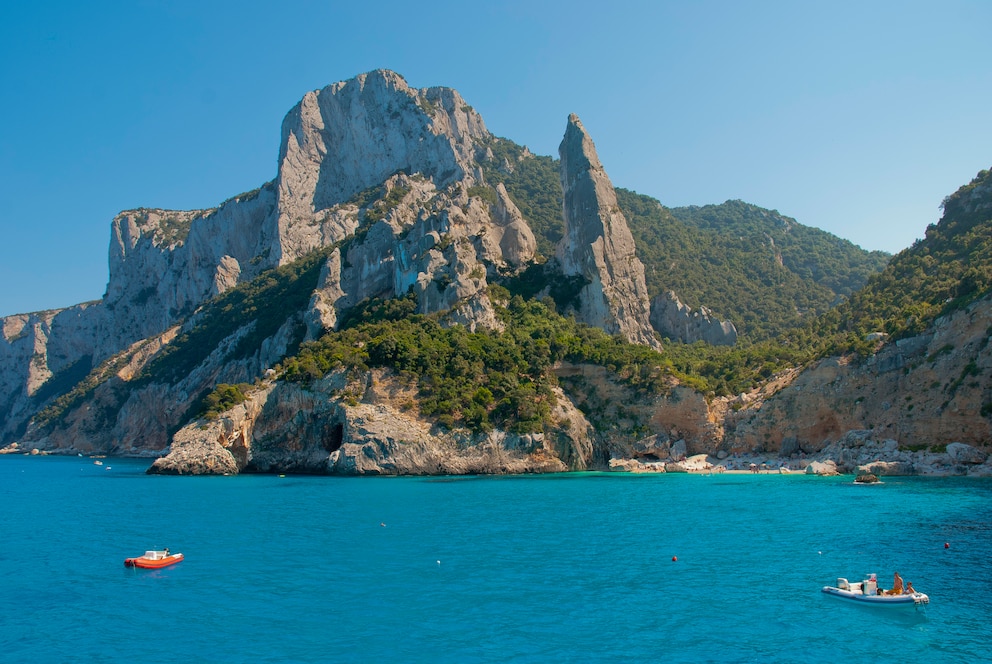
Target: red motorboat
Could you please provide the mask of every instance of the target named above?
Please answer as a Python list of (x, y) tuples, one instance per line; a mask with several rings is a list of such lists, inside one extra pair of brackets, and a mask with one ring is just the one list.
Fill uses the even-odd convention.
[(184, 557), (182, 553), (171, 554), (168, 548), (164, 550), (150, 550), (145, 552), (142, 556), (125, 559), (124, 564), (127, 567), (134, 567), (154, 569), (166, 567), (182, 561)]

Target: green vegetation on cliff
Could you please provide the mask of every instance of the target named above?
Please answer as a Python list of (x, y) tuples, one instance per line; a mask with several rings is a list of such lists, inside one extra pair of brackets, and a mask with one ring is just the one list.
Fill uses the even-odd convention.
[(872, 332), (885, 332), (894, 339), (920, 334), (938, 317), (988, 294), (992, 288), (992, 174), (984, 169), (972, 181), (944, 200), (942, 217), (938, 224), (929, 226), (923, 239), (896, 255), (882, 272), (870, 278), (866, 286), (806, 331), (821, 354), (832, 354), (855, 350), (868, 354), (873, 346), (865, 337)]
[(736, 199), (718, 205), (694, 206), (671, 208), (672, 215), (684, 224), (731, 238), (757, 238), (765, 251), (774, 255), (777, 263), (805, 281), (811, 281), (839, 295), (848, 296), (865, 284), (868, 277), (884, 268), (891, 256), (881, 251), (864, 251), (852, 243), (821, 230), (799, 224), (795, 219), (782, 215), (775, 210), (767, 210)]
[(562, 361), (594, 364), (606, 368), (617, 380), (644, 394), (663, 394), (677, 381), (706, 393), (728, 394), (750, 388), (755, 382), (794, 362), (796, 358), (772, 348), (743, 350), (711, 347), (704, 344), (678, 347), (678, 351), (661, 353), (620, 339), (556, 314), (551, 301), (526, 300), (495, 285), (490, 291), (503, 320), (506, 330), (469, 332), (462, 326), (443, 326), (435, 317), (410, 314), (416, 306), (412, 296), (393, 300), (364, 302), (344, 318), (345, 324), (314, 342), (303, 345), (299, 354), (282, 362), (281, 373), (286, 380), (302, 382), (316, 381), (335, 369), (362, 371), (372, 368), (391, 368), (417, 388), (419, 412), (447, 427), (463, 426), (478, 432), (498, 427), (522, 433), (543, 430), (549, 424), (557, 381), (554, 367)]
[[(573, 322), (552, 314), (544, 304), (535, 300), (525, 301), (518, 296), (511, 298), (503, 314), (507, 327), (505, 332), (483, 331), (472, 333), (461, 326), (443, 327), (435, 318), (417, 315), (394, 318), (374, 314), (387, 303), (365, 305), (371, 316), (355, 317), (356, 326), (329, 333), (316, 342), (305, 345), (298, 356), (283, 363), (284, 378), (294, 381), (310, 381), (338, 368), (365, 370), (371, 367), (390, 367), (419, 388), (419, 412), (445, 426), (463, 426), (480, 432), (497, 426), (520, 433), (543, 430), (551, 415), (557, 381), (551, 367), (556, 363), (574, 355), (584, 342), (594, 345), (603, 358), (611, 357), (617, 370), (629, 369), (616, 355), (617, 342), (597, 331), (581, 330)], [(650, 349), (627, 349), (651, 356)], [(641, 376), (628, 371), (628, 377), (641, 380)], [(658, 364), (657, 356), (649, 363)]]
[[(804, 226), (789, 217), (739, 201), (729, 201), (724, 204), (667, 209), (656, 199), (624, 189), (616, 189), (617, 198), (635, 240), (638, 257), (644, 265), (648, 291), (652, 297), (673, 289), (683, 302), (695, 309), (705, 305), (720, 319), (734, 322), (743, 345), (771, 340), (822, 314), (864, 285), (870, 275), (882, 269), (890, 257), (884, 252), (868, 252), (825, 231)], [(549, 258), (563, 234), (562, 191), (556, 159), (533, 155), (507, 139), (493, 138), (487, 146), (494, 156), (485, 162), (485, 176), (491, 184), (501, 182), (534, 231), (540, 253)]]
[(801, 225), (793, 219), (740, 201), (729, 201), (721, 205), (668, 209), (652, 198), (618, 188), (618, 200), (631, 228), (651, 296), (673, 289), (682, 302), (695, 309), (705, 305), (718, 319), (733, 321), (744, 345), (770, 340), (830, 309), (866, 283), (869, 276), (882, 268), (890, 256), (882, 252), (867, 252), (829, 233)]
[(563, 192), (558, 171), (558, 162), (550, 157), (532, 155), (525, 148), (506, 139), (492, 138), (487, 147), (493, 154), (493, 158), (484, 162), (484, 172), (489, 184), (503, 183), (512, 199), (530, 226), (536, 238), (539, 253), (546, 257), (554, 256), (556, 243), (562, 238), (564, 229), (562, 218)]
[[(264, 341), (274, 336), (284, 324), (296, 318), (306, 307), (316, 285), (320, 269), (327, 255), (326, 249), (287, 265), (267, 271), (252, 281), (240, 284), (202, 306), (184, 325), (184, 330), (151, 361), (134, 380), (120, 385), (116, 390), (118, 399), (105, 405), (105, 426), (112, 426), (128, 390), (153, 382), (175, 384), (188, 376), (226, 341), (230, 344), (224, 348), (224, 361), (240, 360), (256, 354)], [(127, 363), (130, 356), (125, 352), (110, 358), (94, 368), (69, 391), (61, 395), (35, 417), (36, 425), (47, 426), (56, 422), (94, 392), (100, 385), (115, 380), (116, 373)], [(294, 352), (302, 340), (304, 329), (300, 321), (289, 352)], [(197, 413), (212, 406), (208, 400), (193, 408)], [(221, 402), (231, 395), (218, 395)], [(236, 339), (232, 336), (238, 332), (242, 335)]]
[[(142, 376), (149, 380), (173, 384), (189, 374), (227, 339), (240, 330), (244, 330), (241, 336), (226, 353), (225, 359), (230, 361), (242, 359), (256, 353), (264, 340), (273, 336), (289, 320), (305, 309), (316, 286), (319, 272), (329, 251), (322, 250), (289, 264), (267, 271), (252, 281), (240, 284), (222, 294), (205, 306), (192, 317), (178, 337), (163, 350), (146, 368)], [(302, 323), (298, 331), (296, 344), (302, 339)]]
[(219, 385), (202, 400), (202, 416), (208, 419), (215, 419), (222, 413), (247, 400), (253, 385), (244, 383), (236, 384), (222, 384)]
[[(297, 322), (279, 371), (284, 380), (315, 381), (335, 370), (390, 369), (416, 389), (416, 403), (407, 404), (443, 426), (488, 431), (496, 427), (520, 433), (546, 430), (553, 415), (556, 388), (574, 389), (574, 384), (559, 382), (554, 368), (562, 362), (599, 365), (639, 395), (662, 395), (679, 383), (713, 397), (748, 391), (777, 372), (829, 354), (852, 351), (871, 353), (870, 332), (886, 332), (896, 338), (919, 333), (936, 317), (990, 292), (992, 277), (992, 177), (985, 171), (945, 201), (941, 222), (927, 229), (926, 238), (897, 256), (872, 276), (889, 258), (880, 252), (866, 252), (829, 234), (807, 228), (780, 214), (733, 200), (722, 205), (669, 210), (652, 198), (618, 188), (618, 202), (629, 221), (652, 295), (672, 289), (690, 306), (706, 305), (721, 318), (733, 320), (746, 339), (735, 348), (667, 342), (661, 352), (628, 343), (564, 316), (582, 283), (558, 275), (551, 264), (539, 264), (489, 289), (504, 331), (476, 331), (442, 324), (440, 317), (417, 315), (415, 296), (368, 301), (340, 313), (338, 329), (302, 346), (301, 312), (305, 311), (330, 247), (236, 287), (201, 307), (185, 324), (182, 332), (129, 385), (182, 382), (212, 354), (223, 353), (222, 361), (251, 358), (288, 323)], [(561, 234), (561, 190), (554, 159), (532, 156), (510, 142), (494, 139), (486, 172), (489, 183), (502, 182), (536, 232), (542, 252), (549, 256)], [(99, 422), (111, 427), (130, 386), (115, 377), (128, 358), (123, 354), (102, 363), (35, 419), (41, 425), (55, 421), (107, 381), (119, 381)], [(251, 387), (243, 383), (208, 386), (186, 416), (213, 416), (247, 398)], [(339, 245), (344, 255), (381, 210), (396, 204), (407, 190), (397, 187), (389, 194), (381, 187), (364, 193), (365, 224), (353, 237)], [(63, 378), (73, 382), (89, 367), (81, 364)], [(473, 193), (491, 198), (490, 188)]]

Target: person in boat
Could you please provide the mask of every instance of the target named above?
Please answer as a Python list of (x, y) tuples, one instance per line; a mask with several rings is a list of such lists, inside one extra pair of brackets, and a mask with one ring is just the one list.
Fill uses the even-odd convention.
[(168, 547), (166, 547), (164, 551), (166, 557), (168, 557), (170, 555), (170, 551)]
[(898, 572), (895, 572), (893, 586), (890, 590), (885, 593), (888, 595), (898, 595), (903, 594), (904, 587), (902, 578), (899, 576)]
[(906, 585), (905, 593), (908, 594), (913, 594), (917, 592), (913, 587), (912, 582), (907, 582)]

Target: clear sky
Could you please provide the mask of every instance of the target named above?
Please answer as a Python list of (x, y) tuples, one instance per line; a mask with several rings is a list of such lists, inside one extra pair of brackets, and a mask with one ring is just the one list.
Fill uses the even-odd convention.
[(528, 146), (535, 153), (555, 156), (570, 112), (580, 115), (614, 184), (655, 197), (668, 207), (739, 199), (778, 211), (867, 248), (896, 252), (909, 246), (940, 218), (940, 201), (992, 163), (992, 59), (990, 55), (991, 1), (808, 1), (473, 1), (143, 0), (106, 1), (10, 0), (0, 4), (0, 316), (70, 305), (102, 297), (106, 284), (110, 223), (116, 212), (135, 207), (208, 208), (275, 177), (281, 120), (305, 92), (381, 67), (399, 72), (413, 87), (454, 87), (482, 115), (491, 132)]

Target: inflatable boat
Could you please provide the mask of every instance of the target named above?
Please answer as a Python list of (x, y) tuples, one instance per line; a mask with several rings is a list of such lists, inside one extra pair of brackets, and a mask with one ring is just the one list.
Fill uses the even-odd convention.
[(882, 590), (878, 588), (876, 575), (873, 574), (862, 582), (851, 584), (844, 578), (838, 578), (837, 586), (823, 586), (822, 592), (832, 596), (866, 605), (895, 607), (920, 606), (929, 604), (929, 598), (926, 594), (916, 591), (897, 594), (887, 594)]
[(134, 567), (154, 569), (166, 567), (182, 561), (184, 557), (182, 553), (171, 554), (168, 549), (163, 550), (150, 550), (145, 552), (142, 556), (129, 558), (125, 558), (124, 565), (127, 567)]

